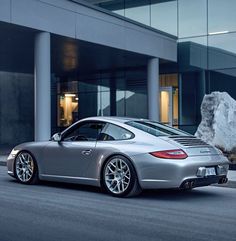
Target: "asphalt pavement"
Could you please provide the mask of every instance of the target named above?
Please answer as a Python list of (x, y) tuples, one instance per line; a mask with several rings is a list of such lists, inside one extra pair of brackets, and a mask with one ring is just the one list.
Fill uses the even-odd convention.
[(209, 241), (232, 240), (236, 240), (236, 191), (234, 188), (210, 187), (199, 188), (191, 191), (175, 191), (171, 190), (155, 191), (146, 191), (139, 196), (134, 198), (124, 198), (126, 199), (115, 198), (103, 193), (98, 188), (76, 185), (43, 182), (38, 185), (31, 186), (20, 184), (6, 174), (6, 166), (0, 166), (0, 241), (55, 241), (107, 241), (127, 241), (154, 241), (164, 240), (199, 241), (204, 240)]

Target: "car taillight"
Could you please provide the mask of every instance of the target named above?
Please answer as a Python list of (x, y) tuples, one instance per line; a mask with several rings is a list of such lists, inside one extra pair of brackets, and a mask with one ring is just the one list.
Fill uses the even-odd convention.
[(158, 151), (150, 153), (152, 155), (159, 158), (170, 159), (186, 159), (188, 156), (183, 150), (179, 149), (174, 149), (176, 150), (172, 150)]

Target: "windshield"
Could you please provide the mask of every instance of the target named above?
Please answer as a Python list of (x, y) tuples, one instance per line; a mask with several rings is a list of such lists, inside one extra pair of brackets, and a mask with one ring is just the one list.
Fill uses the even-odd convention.
[(126, 122), (126, 124), (136, 128), (145, 132), (153, 135), (158, 137), (159, 136), (178, 135), (185, 136), (190, 135), (190, 134), (172, 127), (152, 121), (128, 121), (130, 122)]

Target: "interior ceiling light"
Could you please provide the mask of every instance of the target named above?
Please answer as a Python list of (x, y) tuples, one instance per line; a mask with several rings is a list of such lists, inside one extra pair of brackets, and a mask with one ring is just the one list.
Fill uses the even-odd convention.
[(68, 93), (64, 95), (66, 96), (64, 97), (75, 97), (77, 95)]

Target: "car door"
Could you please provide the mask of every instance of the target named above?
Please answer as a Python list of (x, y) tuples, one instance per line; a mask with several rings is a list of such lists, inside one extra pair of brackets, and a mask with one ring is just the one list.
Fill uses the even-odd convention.
[(87, 169), (90, 164), (96, 157), (96, 141), (99, 134), (104, 125), (106, 125), (101, 122), (89, 121), (85, 121), (69, 128), (67, 131), (62, 134), (62, 138), (60, 142), (53, 141), (45, 148), (44, 153), (44, 166), (43, 171), (45, 175), (55, 176), (65, 178), (73, 178), (86, 177)]

